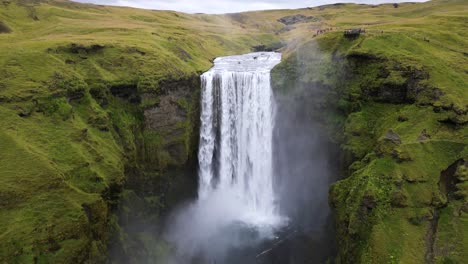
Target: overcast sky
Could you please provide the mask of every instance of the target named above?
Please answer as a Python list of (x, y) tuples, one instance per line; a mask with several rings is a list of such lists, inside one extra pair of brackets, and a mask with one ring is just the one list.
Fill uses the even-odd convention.
[[(347, 2), (371, 4), (405, 2), (400, 0), (153, 0), (76, 0), (74, 1), (109, 5), (128, 6), (141, 8), (161, 10), (174, 10), (189, 13), (228, 13), (255, 10), (278, 9), (288, 9), (308, 7), (330, 4), (338, 2), (342, 3)], [(422, 2), (425, 0), (409, 0), (412, 2)]]

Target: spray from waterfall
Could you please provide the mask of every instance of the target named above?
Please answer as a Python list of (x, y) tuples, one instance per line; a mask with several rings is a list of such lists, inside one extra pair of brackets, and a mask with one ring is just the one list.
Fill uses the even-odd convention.
[(200, 199), (209, 199), (218, 192), (238, 201), (238, 220), (252, 225), (265, 224), (276, 224), (278, 211), (273, 190), (272, 139), (275, 107), (270, 82), (270, 69), (279, 62), (281, 58), (279, 53), (256, 53), (246, 55), (222, 58), (218, 58), (213, 69), (202, 75), (202, 94), (201, 135), (199, 155), (200, 172), (199, 176), (200, 180), (199, 191)]
[(202, 93), (199, 159), (199, 199), (177, 216), (169, 237), (186, 256), (204, 255), (215, 259), (231, 248), (242, 246), (246, 241), (261, 240), (268, 236), (272, 236), (274, 230), (286, 221), (279, 215), (279, 205), (273, 189), (273, 133), (275, 114), (275, 102), (270, 84), (270, 70), (281, 61), (281, 53), (263, 52), (236, 56), (222, 57), (215, 60), (215, 66), (209, 71), (202, 75)]

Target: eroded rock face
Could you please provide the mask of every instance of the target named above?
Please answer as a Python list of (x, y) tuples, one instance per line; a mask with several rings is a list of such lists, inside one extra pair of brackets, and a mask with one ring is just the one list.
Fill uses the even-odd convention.
[[(196, 170), (193, 164), (196, 164), (196, 150), (198, 149), (200, 89), (200, 80), (198, 75), (180, 79), (171, 79), (158, 82), (158, 88), (141, 93), (140, 89), (133, 89), (133, 93), (128, 93), (126, 89), (121, 89), (117, 96), (128, 101), (132, 107), (136, 108), (138, 122), (133, 140), (136, 148), (136, 153), (128, 153), (128, 162), (125, 169), (125, 185), (119, 205), (120, 233), (115, 237), (124, 236), (126, 240), (113, 239), (110, 255), (113, 263), (144, 263), (152, 253), (149, 248), (142, 247), (146, 243), (157, 243), (159, 234), (155, 229), (156, 223), (161, 215), (181, 201), (196, 194)], [(141, 233), (149, 234), (143, 242)]]
[[(373, 245), (390, 245), (390, 240), (386, 241), (378, 233), (384, 229), (387, 237), (397, 237), (406, 243), (417, 241), (426, 241), (417, 252), (420, 262), (434, 263), (440, 259), (456, 259), (465, 248), (459, 243), (464, 235), (462, 226), (465, 219), (467, 190), (466, 186), (466, 168), (461, 159), (466, 160), (465, 144), (460, 132), (465, 128), (464, 116), (466, 112), (463, 106), (443, 101), (445, 91), (431, 84), (429, 74), (424, 67), (406, 67), (398, 63), (366, 53), (353, 53), (346, 56), (346, 73), (339, 77), (347, 81), (343, 84), (339, 83), (338, 88), (343, 87), (345, 104), (336, 104), (340, 107), (356, 103), (361, 105), (346, 116), (347, 122), (344, 126), (346, 137), (343, 141), (343, 153), (354, 153), (349, 159), (348, 176), (331, 187), (329, 200), (336, 213), (336, 222), (339, 252), (337, 259), (343, 263), (362, 263), (381, 258), (383, 263), (388, 253), (376, 251)], [(405, 232), (417, 234), (410, 238), (401, 235), (401, 229), (386, 229), (390, 225), (404, 226), (402, 222), (411, 224), (404, 227)], [(362, 241), (366, 241), (370, 247), (360, 247)]]
[[(198, 128), (199, 98), (199, 91), (200, 83), (197, 76), (188, 79), (179, 81), (170, 81), (161, 84), (162, 93), (157, 99), (157, 104), (144, 110), (145, 130), (146, 131), (160, 138), (161, 142), (161, 151), (165, 152), (167, 161), (170, 165), (182, 165), (187, 161), (191, 151), (196, 149), (196, 145), (193, 149), (191, 147)], [(152, 94), (144, 94), (142, 98), (147, 99), (154, 97)]]
[(312, 16), (306, 16), (301, 14), (297, 14), (297, 15), (288, 16), (278, 19), (278, 22), (280, 22), (286, 25), (290, 25), (303, 22), (307, 22), (311, 21), (315, 22), (320, 20), (316, 17)]

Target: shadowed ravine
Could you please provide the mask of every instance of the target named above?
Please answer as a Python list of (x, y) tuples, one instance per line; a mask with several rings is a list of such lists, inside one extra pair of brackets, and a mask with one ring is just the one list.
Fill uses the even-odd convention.
[(176, 248), (172, 263), (310, 263), (325, 262), (331, 250), (322, 250), (320, 244), (329, 249), (325, 223), (328, 216), (327, 196), (328, 182), (327, 153), (319, 150), (324, 147), (320, 142), (320, 131), (299, 115), (300, 105), (291, 104), (283, 97), (278, 106), (270, 84), (270, 70), (281, 61), (281, 53), (263, 52), (215, 59), (215, 67), (202, 75), (201, 120), (199, 154), (199, 182), (198, 199), (173, 214), (165, 237)]

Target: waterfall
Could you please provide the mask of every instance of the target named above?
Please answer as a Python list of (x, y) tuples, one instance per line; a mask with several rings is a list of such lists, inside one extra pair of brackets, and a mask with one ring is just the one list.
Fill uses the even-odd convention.
[[(281, 61), (281, 53), (263, 52), (243, 55), (216, 58), (214, 67), (202, 75), (202, 87), (201, 120), (199, 156), (199, 202), (216, 199), (230, 209), (226, 217), (231, 217), (233, 221), (237, 221), (253, 226), (276, 225), (282, 220), (279, 216), (273, 188), (273, 149), (272, 142), (274, 123), (275, 103), (270, 84), (270, 70)], [(210, 202), (204, 203), (209, 206)]]

